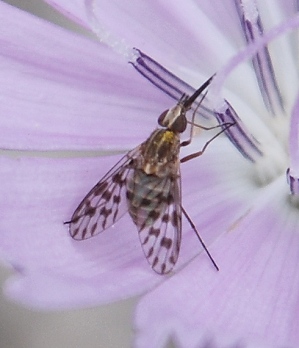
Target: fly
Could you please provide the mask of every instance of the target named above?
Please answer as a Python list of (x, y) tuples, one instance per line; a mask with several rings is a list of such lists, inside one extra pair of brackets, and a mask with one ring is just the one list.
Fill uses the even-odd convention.
[[(158, 119), (159, 128), (153, 131), (147, 140), (126, 154), (90, 191), (85, 197), (74, 212), (70, 221), (65, 222), (69, 227), (70, 236), (76, 240), (84, 240), (92, 237), (107, 229), (128, 212), (137, 228), (141, 245), (145, 256), (154, 271), (160, 274), (165, 274), (170, 272), (177, 262), (181, 245), (182, 231), (182, 214), (187, 219), (215, 268), (219, 269), (200, 236), (194, 224), (182, 205), (180, 163), (202, 155), (210, 142), (234, 123), (225, 123), (216, 127), (202, 128), (207, 129), (222, 127), (221, 131), (214, 136), (206, 143), (201, 151), (189, 155), (181, 159), (179, 157), (180, 147), (190, 145), (193, 133), (195, 112), (193, 113), (192, 122), (187, 121), (186, 114), (191, 108), (195, 100), (204, 92), (211, 82), (212, 76), (191, 96), (183, 95), (179, 101), (174, 107), (163, 112)], [(191, 123), (191, 131), (189, 140), (180, 143), (180, 134), (186, 130), (187, 123)], [(205, 96), (206, 91), (200, 101), (199, 106)]]

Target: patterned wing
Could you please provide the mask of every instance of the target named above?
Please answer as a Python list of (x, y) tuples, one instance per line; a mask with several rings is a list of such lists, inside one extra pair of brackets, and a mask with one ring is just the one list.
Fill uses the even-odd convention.
[[(135, 172), (134, 185), (129, 181), (128, 191), (130, 199), (129, 206), (129, 212), (133, 220), (138, 228), (140, 241), (146, 258), (154, 271), (160, 274), (165, 274), (170, 272), (176, 263), (178, 258), (181, 242), (182, 218), (181, 202), (180, 177), (169, 176), (161, 179), (146, 175), (142, 179), (142, 174), (139, 173), (139, 177), (137, 180), (138, 173)], [(138, 185), (142, 186), (142, 189), (138, 189)]]
[(71, 237), (77, 240), (82, 240), (90, 238), (105, 230), (113, 224), (129, 210), (126, 203), (126, 182), (134, 170), (134, 162), (140, 153), (140, 146), (125, 155), (91, 190), (85, 197), (74, 212), (70, 221), (66, 222), (69, 226), (69, 230)]

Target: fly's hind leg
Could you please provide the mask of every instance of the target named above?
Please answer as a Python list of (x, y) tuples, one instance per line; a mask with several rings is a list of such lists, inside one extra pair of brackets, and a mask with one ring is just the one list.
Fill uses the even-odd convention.
[(188, 221), (192, 229), (193, 229), (196, 234), (196, 235), (200, 242), (207, 254), (217, 271), (219, 271), (219, 268), (216, 263), (212, 256), (208, 250), (203, 240), (200, 235), (191, 219), (183, 207), (184, 206), (181, 206), (182, 212)]

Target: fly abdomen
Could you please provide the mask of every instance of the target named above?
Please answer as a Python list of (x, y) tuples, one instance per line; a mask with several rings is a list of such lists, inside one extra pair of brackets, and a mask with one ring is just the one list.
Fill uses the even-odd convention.
[(132, 177), (127, 181), (127, 203), (129, 212), (134, 222), (138, 227), (142, 228), (153, 224), (165, 210), (167, 205), (168, 197), (170, 190), (170, 181), (164, 178), (161, 178), (154, 175), (147, 175), (142, 169), (137, 169)]

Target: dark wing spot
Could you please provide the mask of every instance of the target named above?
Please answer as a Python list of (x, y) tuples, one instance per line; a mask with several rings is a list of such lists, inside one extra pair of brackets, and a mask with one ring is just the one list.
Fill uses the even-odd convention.
[(91, 235), (93, 236), (94, 233), (97, 229), (97, 223), (94, 223), (91, 228)]
[(89, 207), (86, 207), (84, 214), (85, 215), (90, 216), (88, 217), (93, 217), (95, 215), (96, 211), (97, 210), (93, 207), (91, 206), (87, 206)]
[(169, 214), (164, 214), (162, 218), (162, 222), (167, 223), (169, 222), (170, 218)]
[(85, 239), (87, 232), (87, 228), (85, 227), (82, 232), (82, 239)]
[(151, 200), (146, 198), (144, 198), (141, 200), (141, 204), (139, 205), (147, 207), (148, 206), (151, 204)]
[(161, 192), (156, 195), (156, 200), (162, 203), (163, 201), (164, 203), (165, 198), (164, 194), (162, 193), (164, 192)]
[(134, 195), (133, 194), (131, 191), (127, 190), (126, 195), (127, 198), (130, 202), (132, 200)]
[(77, 216), (73, 216), (71, 221), (67, 222), (65, 222), (65, 224), (72, 223), (77, 223), (79, 221), (80, 217), (79, 215), (75, 215)]
[(148, 252), (147, 258), (150, 258), (153, 254), (154, 250), (153, 247), (151, 247)]
[(157, 264), (159, 260), (157, 256), (156, 256), (152, 264), (153, 269)]
[(114, 195), (113, 198), (113, 202), (117, 204), (121, 203), (120, 202), (120, 196), (118, 195)]
[(102, 194), (103, 191), (107, 188), (108, 184), (107, 182), (101, 182), (97, 187), (96, 185), (94, 192), (93, 191), (94, 196), (98, 196)]
[(155, 210), (151, 210), (153, 211), (149, 212), (148, 216), (149, 218), (154, 220), (155, 221), (157, 220), (159, 216), (159, 212)]
[(171, 221), (173, 226), (176, 227), (177, 227), (178, 223), (178, 215), (176, 211), (174, 210), (173, 212)]
[(169, 195), (167, 197), (167, 204), (169, 204), (169, 205), (173, 203), (174, 202), (174, 198), (172, 194), (170, 192)]
[(116, 173), (112, 178), (112, 182), (116, 183), (117, 184), (122, 185), (123, 183), (122, 177), (120, 173)]
[(176, 262), (172, 254), (169, 259), (169, 262), (174, 265), (175, 265)]
[(102, 228), (105, 229), (106, 227), (107, 220), (108, 216), (112, 213), (112, 209), (106, 209), (105, 207), (101, 207), (103, 208), (100, 211), (100, 216), (101, 214), (104, 218), (102, 224)]
[(165, 273), (166, 265), (164, 262), (161, 266), (161, 274), (164, 274)]
[(105, 205), (104, 207), (101, 208), (100, 213), (102, 215), (107, 218), (112, 212), (112, 209), (106, 209)]
[(156, 229), (158, 228), (151, 227), (149, 230), (149, 235), (154, 235), (152, 236), (158, 237), (160, 233), (160, 229)]
[(109, 201), (112, 195), (111, 191), (107, 190), (102, 194), (102, 198), (106, 200), (107, 201)]
[(143, 245), (147, 244), (149, 240), (149, 236), (146, 236), (146, 237), (142, 243), (142, 245)]
[(73, 236), (71, 237), (76, 237), (77, 233), (78, 235), (79, 229), (80, 228), (75, 228), (77, 229), (74, 229), (71, 235)]
[(163, 248), (164, 247), (169, 250), (171, 248), (172, 244), (172, 240), (170, 238), (164, 237), (163, 237), (160, 242), (160, 244)]

